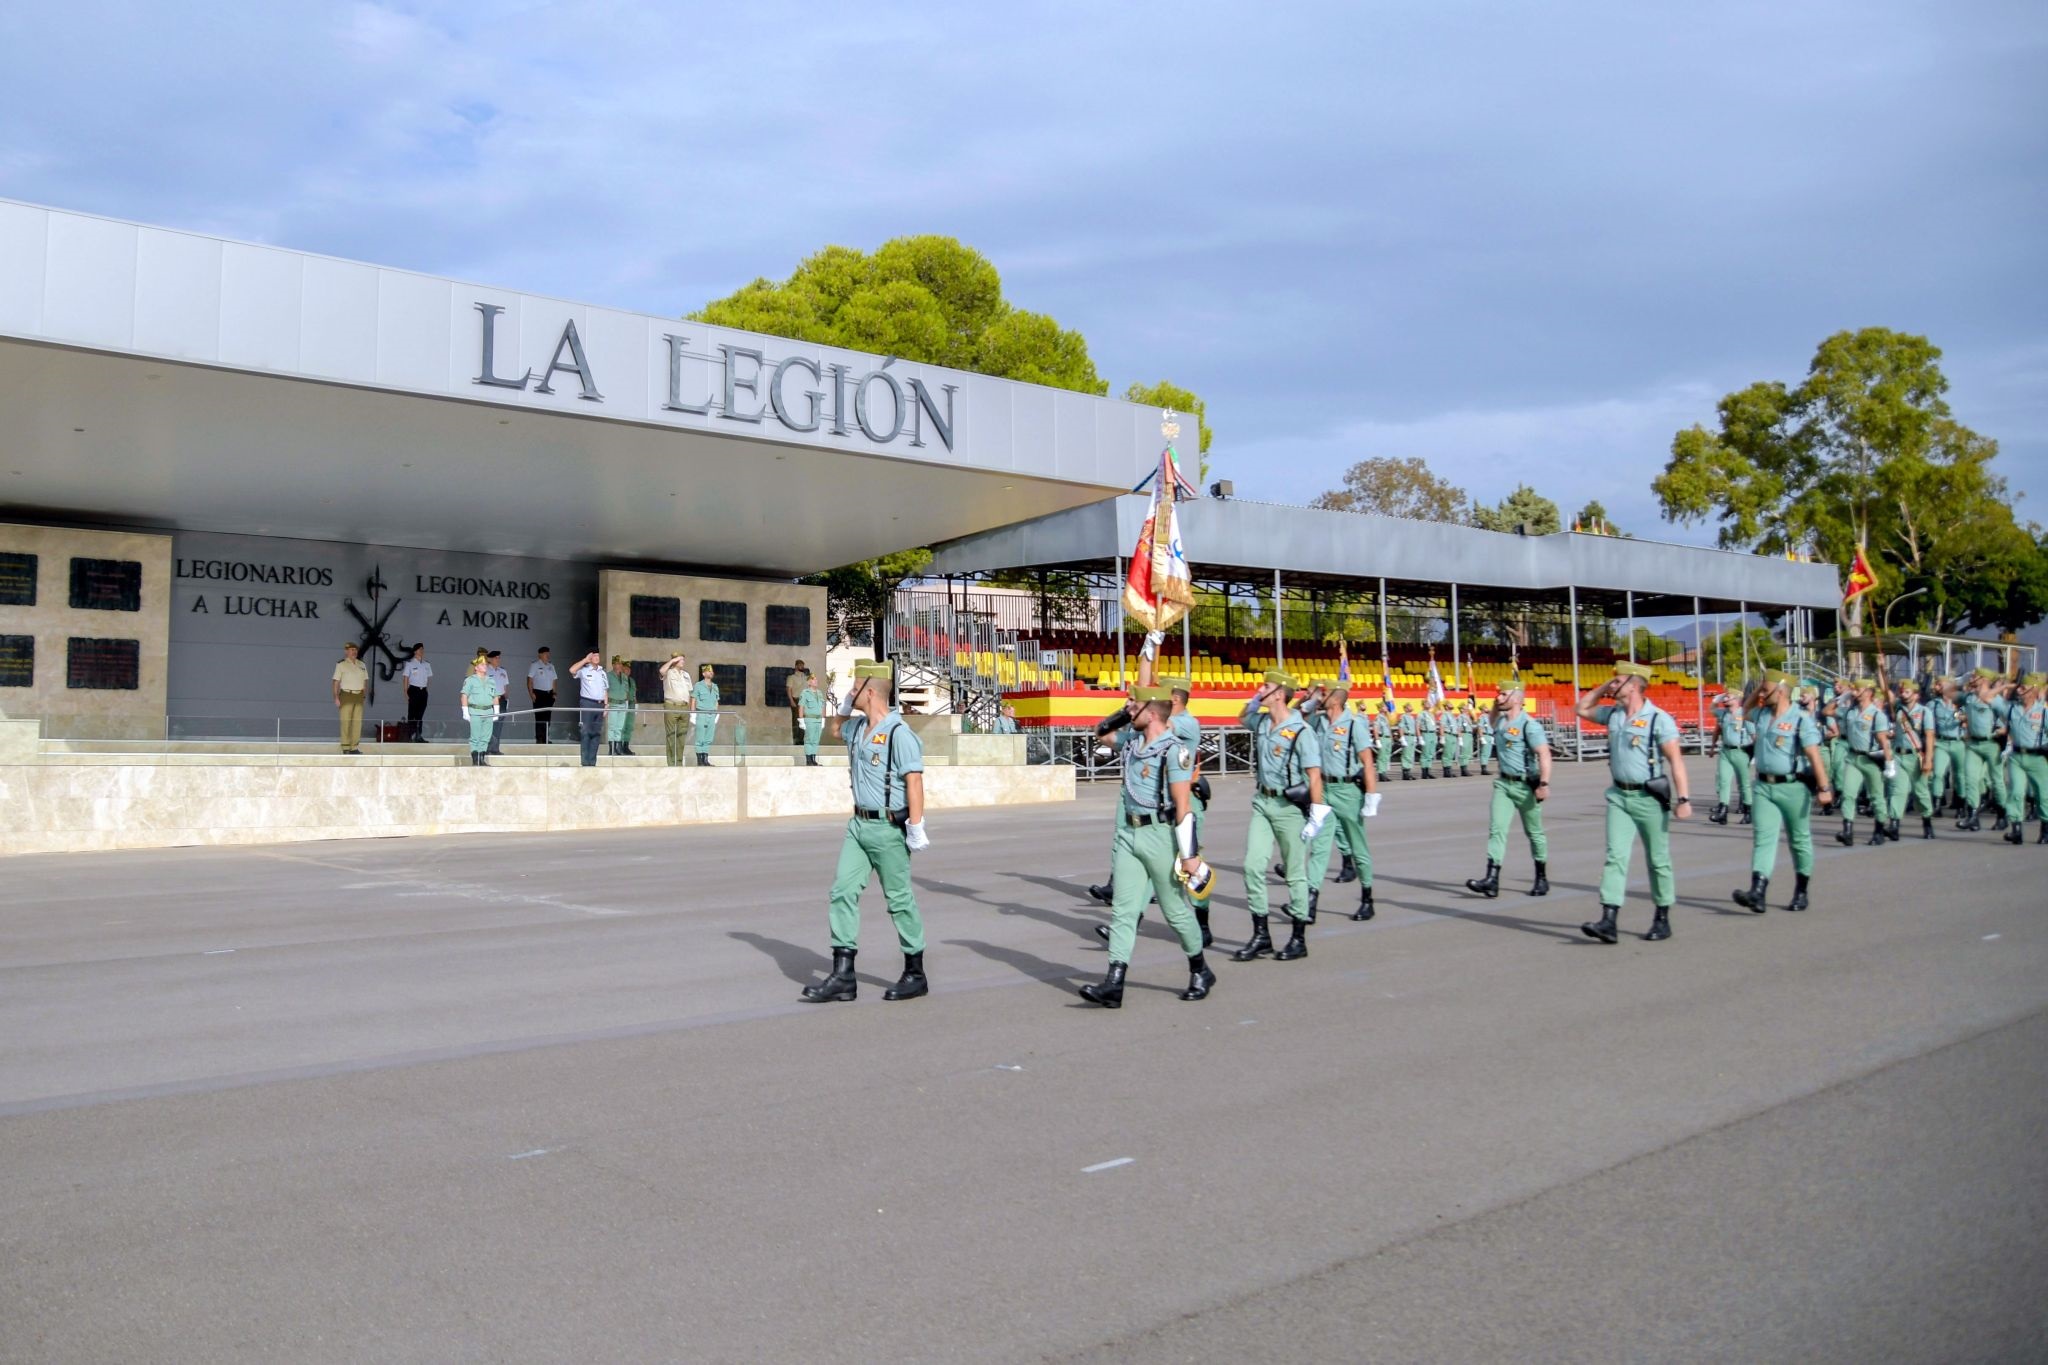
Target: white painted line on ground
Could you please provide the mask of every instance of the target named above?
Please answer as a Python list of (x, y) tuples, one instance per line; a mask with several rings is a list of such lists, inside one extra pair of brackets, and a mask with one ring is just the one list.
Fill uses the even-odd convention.
[(1258, 1020), (1249, 1018), (1237, 1021), (1240, 1026), (1257, 1024)]
[(229, 948), (224, 949), (210, 950), (205, 950), (201, 955), (221, 955), (234, 953), (236, 950)]
[(541, 1148), (521, 1153), (509, 1155), (504, 1159), (511, 1160), (523, 1160), (548, 1154), (556, 1149)]
[(1994, 933), (1983, 936), (1982, 941), (1990, 941), (1998, 939), (2003, 936), (2000, 934)]
[(994, 1069), (1016, 1072), (1022, 1072), (1024, 1069), (1021, 1065), (997, 1064)]
[(1083, 1168), (1082, 1174), (1092, 1174), (1134, 1163), (1135, 1158), (1129, 1157), (1120, 1157)]

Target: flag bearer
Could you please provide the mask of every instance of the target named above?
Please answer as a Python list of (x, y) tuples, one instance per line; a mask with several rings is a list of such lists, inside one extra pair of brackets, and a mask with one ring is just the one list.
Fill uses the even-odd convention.
[[(1277, 669), (1266, 672), (1263, 684), (1242, 709), (1240, 725), (1252, 733), (1256, 788), (1243, 868), (1247, 900), (1253, 923), (1253, 936), (1232, 958), (1246, 962), (1271, 953), (1278, 961), (1306, 957), (1305, 931), (1308, 911), (1307, 844), (1320, 832), (1330, 813), (1323, 788), (1321, 750), (1316, 734), (1289, 705), (1296, 686), (1292, 675)], [(1267, 868), (1277, 848), (1286, 869), (1293, 936), (1276, 953), (1267, 926)]]
[[(1635, 840), (1640, 837), (1646, 853), (1654, 912), (1652, 928), (1643, 936), (1648, 942), (1670, 939), (1669, 913), (1676, 895), (1669, 845), (1669, 821), (1690, 818), (1690, 804), (1675, 720), (1646, 698), (1650, 668), (1630, 662), (1616, 662), (1614, 678), (1583, 695), (1575, 711), (1580, 718), (1607, 727), (1611, 784), (1606, 794), (1606, 860), (1599, 891), (1603, 914), (1599, 921), (1582, 925), (1582, 933), (1610, 945), (1618, 941), (1617, 917), (1623, 903)], [(1669, 807), (1659, 797), (1660, 790), (1669, 793)]]
[(1500, 869), (1504, 863), (1510, 818), (1518, 814), (1531, 851), (1535, 876), (1528, 895), (1547, 896), (1547, 840), (1542, 821), (1542, 806), (1549, 794), (1552, 758), (1546, 735), (1540, 721), (1524, 712), (1522, 685), (1518, 679), (1504, 684), (1496, 697), (1492, 719), (1486, 728), (1493, 733), (1501, 770), (1494, 783), (1490, 807), (1486, 873), (1482, 878), (1466, 880), (1467, 889), (1490, 898), (1498, 897)]
[(1754, 760), (1755, 805), (1751, 883), (1747, 890), (1732, 893), (1735, 903), (1763, 914), (1781, 828), (1790, 843), (1796, 882), (1787, 910), (1804, 912), (1808, 907), (1808, 889), (1814, 861), (1810, 816), (1817, 797), (1823, 809), (1834, 799), (1817, 724), (1811, 714), (1791, 701), (1792, 681), (1781, 671), (1771, 670), (1764, 675), (1757, 708), (1748, 717), (1755, 733)]

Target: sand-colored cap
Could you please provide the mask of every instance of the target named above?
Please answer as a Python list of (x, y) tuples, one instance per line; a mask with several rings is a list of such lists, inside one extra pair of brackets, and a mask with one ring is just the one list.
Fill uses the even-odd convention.
[(360, 652), (360, 642), (353, 639), (342, 641), (342, 648), (357, 648)]
[(1164, 686), (1153, 685), (1149, 686), (1134, 687), (1131, 692), (1131, 697), (1141, 703), (1168, 702), (1172, 701), (1172, 690)]
[(1876, 680), (1869, 678), (1863, 678), (1855, 681), (1854, 688), (1859, 691), (1869, 690), (1874, 691), (1879, 687)]
[(1767, 669), (1760, 676), (1761, 685), (1767, 688), (1775, 688), (1792, 685), (1796, 680), (1789, 674), (1779, 669)]
[(2048, 685), (2048, 673), (2038, 672), (2032, 672), (2024, 676), (2021, 681), (2022, 686), (2033, 689), (2040, 689)]
[(1995, 680), (2000, 676), (1997, 670), (1987, 667), (1976, 667), (1970, 675), (1972, 679), (1986, 679)]
[(1283, 669), (1268, 669), (1263, 676), (1263, 680), (1266, 685), (1280, 686), (1291, 691), (1299, 686), (1297, 681), (1292, 674)]
[(859, 680), (893, 680), (894, 672), (893, 663), (886, 661), (863, 660), (855, 662), (854, 677)]
[(1158, 680), (1160, 686), (1168, 689), (1191, 693), (1192, 689), (1191, 681), (1183, 677), (1163, 677)]
[(1625, 661), (1617, 661), (1613, 666), (1614, 675), (1622, 677), (1635, 677), (1647, 680), (1651, 679), (1654, 671), (1646, 665)]

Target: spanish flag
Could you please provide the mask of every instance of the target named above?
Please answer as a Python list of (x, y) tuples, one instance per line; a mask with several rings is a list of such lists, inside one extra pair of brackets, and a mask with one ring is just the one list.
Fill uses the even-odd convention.
[(1867, 558), (1863, 547), (1859, 546), (1848, 576), (1843, 599), (1845, 604), (1870, 591), (1877, 585), (1878, 579)]

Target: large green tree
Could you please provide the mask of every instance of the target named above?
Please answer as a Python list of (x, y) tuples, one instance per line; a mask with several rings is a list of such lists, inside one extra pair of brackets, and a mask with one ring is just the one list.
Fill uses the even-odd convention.
[(1716, 519), (1721, 546), (1773, 554), (1801, 548), (1842, 566), (1866, 545), (1880, 582), (1845, 611), (1845, 629), (1861, 630), (1865, 612), (1911, 596), (1893, 628), (1909, 623), (1950, 630), (1989, 625), (2016, 628), (2048, 615), (2048, 571), (2039, 527), (2016, 521), (2005, 481), (1990, 470), (1997, 445), (1958, 422), (1948, 406), (1939, 350), (1925, 338), (1878, 327), (1835, 334), (1821, 343), (1802, 382), (1760, 381), (1720, 399), (1715, 431), (1698, 424), (1676, 434), (1665, 471), (1652, 483), (1666, 519), (1687, 523)]
[(1124, 400), (1161, 409), (1170, 409), (1181, 415), (1192, 414), (1196, 420), (1198, 433), (1197, 453), (1200, 476), (1205, 484), (1209, 471), (1208, 455), (1214, 434), (1206, 419), (1206, 405), (1196, 394), (1169, 381), (1162, 380), (1151, 384), (1131, 383), (1123, 394)]
[(1472, 525), (1497, 532), (1512, 533), (1525, 526), (1529, 535), (1540, 536), (1553, 534), (1563, 529), (1560, 511), (1556, 503), (1525, 484), (1520, 484), (1500, 503), (1489, 506), (1476, 502), (1472, 504), (1469, 519)]
[(1466, 521), (1470, 502), (1465, 490), (1440, 477), (1420, 458), (1372, 457), (1353, 464), (1344, 475), (1342, 487), (1319, 494), (1310, 504), (1317, 508), (1443, 522)]

